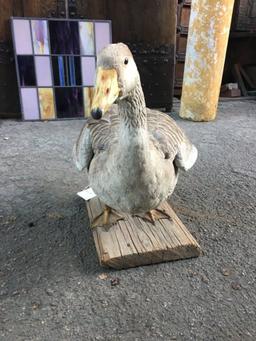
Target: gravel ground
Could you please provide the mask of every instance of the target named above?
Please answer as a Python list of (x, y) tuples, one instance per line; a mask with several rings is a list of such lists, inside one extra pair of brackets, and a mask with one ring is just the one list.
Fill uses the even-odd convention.
[[(218, 119), (211, 123), (194, 123), (177, 119), (199, 149), (199, 160), (190, 172), (181, 176), (171, 202), (177, 213), (201, 245), (205, 254), (198, 258), (119, 271), (105, 270), (99, 266), (83, 200), (75, 194), (86, 185), (86, 176), (77, 172), (71, 161), (71, 148), (84, 122), (80, 120), (42, 123), (4, 121), (0, 122), (0, 175), (0, 193), (1, 197), (0, 220), (0, 340), (102, 340), (106, 341), (125, 340), (224, 340), (256, 340), (256, 288), (255, 284), (256, 244), (256, 198), (255, 194), (256, 184), (256, 101), (243, 102), (224, 102), (219, 105)], [(111, 287), (111, 279), (120, 278), (120, 284)]]

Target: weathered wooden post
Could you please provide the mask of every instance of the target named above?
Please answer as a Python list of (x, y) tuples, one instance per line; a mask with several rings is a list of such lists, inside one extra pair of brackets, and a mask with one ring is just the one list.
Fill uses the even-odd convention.
[(183, 85), (181, 102), (180, 115), (183, 118), (190, 119), (194, 121), (207, 121), (214, 120), (216, 116), (217, 107), (227, 47), (233, 8), (234, 0), (193, 0), (192, 4), (189, 28), (188, 41), (186, 56)]

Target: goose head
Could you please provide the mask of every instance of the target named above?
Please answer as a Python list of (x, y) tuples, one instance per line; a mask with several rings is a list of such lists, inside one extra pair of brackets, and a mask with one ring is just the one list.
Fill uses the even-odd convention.
[(96, 82), (91, 107), (91, 114), (94, 119), (100, 119), (113, 103), (119, 100), (124, 100), (136, 87), (140, 82), (140, 78), (139, 73), (131, 52), (128, 47), (128, 46), (122, 43), (111, 44), (104, 48), (99, 54), (97, 60)]

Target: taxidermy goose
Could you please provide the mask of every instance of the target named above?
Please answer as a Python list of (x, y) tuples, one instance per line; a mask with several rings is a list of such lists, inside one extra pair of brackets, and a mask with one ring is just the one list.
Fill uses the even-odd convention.
[(122, 43), (108, 45), (98, 54), (96, 83), (91, 108), (91, 118), (86, 122), (74, 147), (74, 161), (79, 170), (87, 169), (90, 185), (99, 198), (106, 205), (103, 213), (95, 219), (92, 226), (105, 225), (113, 223), (122, 218), (122, 212), (142, 216), (151, 221), (162, 218), (167, 214), (157, 209), (159, 205), (171, 195), (177, 182), (179, 169), (187, 170), (191, 168), (197, 159), (197, 149), (190, 142), (184, 133), (171, 118), (164, 113), (146, 108), (144, 96), (141, 85), (140, 78), (134, 59), (128, 47)]

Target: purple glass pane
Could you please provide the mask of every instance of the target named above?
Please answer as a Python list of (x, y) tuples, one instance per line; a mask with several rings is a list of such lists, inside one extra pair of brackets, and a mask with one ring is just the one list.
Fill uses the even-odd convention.
[(52, 54), (80, 54), (79, 39), (78, 22), (74, 21), (67, 21), (61, 20), (57, 21), (51, 20), (49, 23), (49, 28), (51, 43), (51, 50)]
[(39, 119), (39, 112), (37, 94), (37, 90), (34, 88), (21, 88), (21, 94), (23, 111), (24, 119), (27, 120), (34, 120)]
[(80, 42), (80, 46), (81, 54), (86, 55), (93, 55), (95, 54), (94, 41), (94, 26), (93, 22), (79, 22), (79, 28)]
[(95, 69), (96, 67), (95, 62), (95, 58), (93, 57), (82, 57), (82, 73), (83, 85), (88, 86), (93, 86), (95, 81)]
[(60, 118), (69, 118), (82, 117), (84, 116), (83, 107), (83, 99), (82, 88), (80, 87), (68, 87), (66, 88), (62, 87), (58, 87), (60, 88), (55, 88), (55, 98), (57, 113), (57, 117)]
[(20, 81), (21, 86), (36, 86), (36, 80), (35, 73), (34, 60), (33, 56), (26, 55), (24, 56), (18, 55), (17, 57), (19, 73)]
[(107, 45), (111, 42), (110, 39), (110, 28), (109, 23), (100, 22), (96, 22), (98, 23), (95, 23), (95, 29), (96, 45), (96, 49), (97, 53)]
[(51, 86), (52, 84), (51, 70), (50, 59), (49, 57), (37, 56), (35, 56), (35, 65), (37, 81), (37, 85), (40, 86)]
[(49, 47), (48, 36), (47, 21), (45, 20), (32, 20), (31, 23), (32, 34), (33, 40), (34, 54), (49, 54)]
[(17, 54), (33, 54), (32, 49), (32, 45), (30, 27), (29, 20), (25, 20), (15, 19), (13, 21), (14, 35), (16, 51)]

